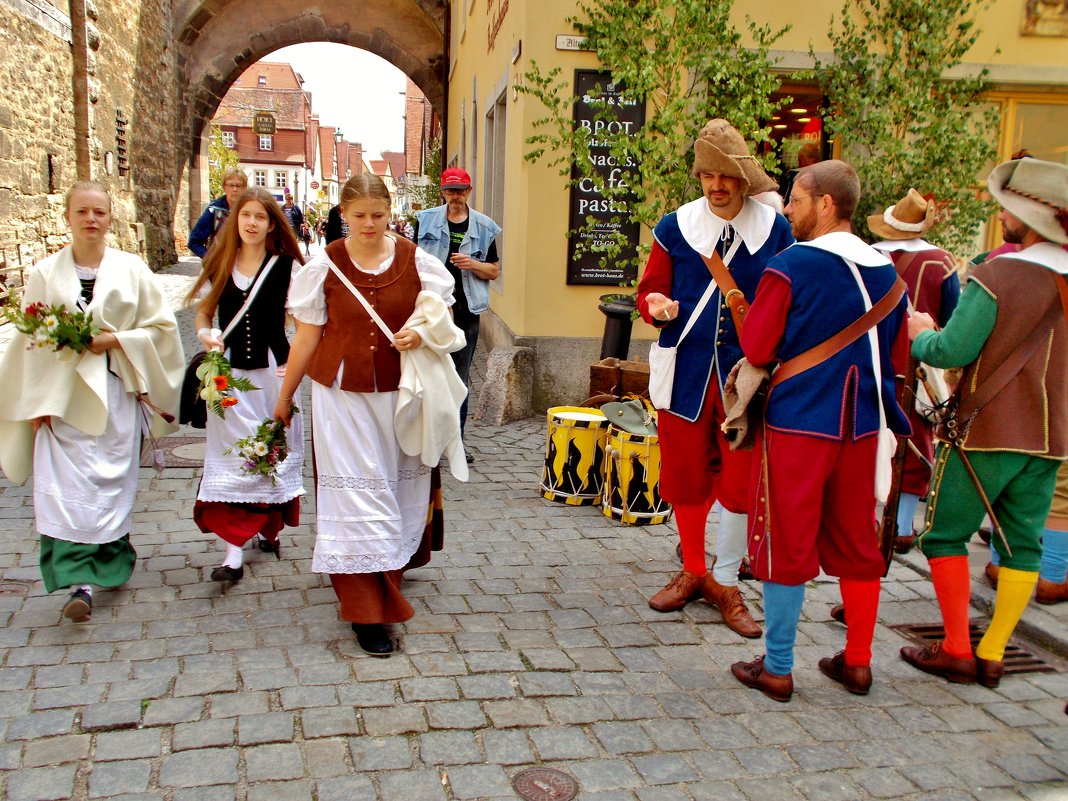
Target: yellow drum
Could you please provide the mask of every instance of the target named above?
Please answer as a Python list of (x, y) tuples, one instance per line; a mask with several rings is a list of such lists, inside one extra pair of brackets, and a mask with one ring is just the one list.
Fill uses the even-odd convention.
[(560, 406), (547, 409), (548, 427), (543, 474), (540, 489), (546, 499), (570, 505), (594, 505), (600, 501), (604, 480), (605, 447), (608, 429), (608, 422), (601, 410), (583, 407)]
[(624, 523), (634, 525), (646, 525), (663, 523), (670, 519), (672, 508), (659, 494), (660, 461), (660, 449), (657, 437), (629, 433), (610, 426), (606, 451), (606, 473), (602, 509), (604, 515)]

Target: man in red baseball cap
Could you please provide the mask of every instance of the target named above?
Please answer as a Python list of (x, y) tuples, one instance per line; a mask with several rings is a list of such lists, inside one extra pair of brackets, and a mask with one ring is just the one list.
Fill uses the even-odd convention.
[[(500, 226), (487, 216), (471, 208), (468, 204), (472, 183), (469, 173), (462, 168), (450, 167), (442, 173), (440, 185), (445, 204), (418, 213), (415, 237), (418, 246), (441, 260), (455, 279), (458, 290), (453, 308), (455, 324), (464, 331), (467, 341), (466, 347), (452, 354), (457, 370), (465, 385), (469, 385), (469, 374), (479, 332), (479, 315), (489, 307), (489, 282), (499, 276), (500, 268), (495, 239), (501, 230)], [(462, 432), (466, 421), (468, 402), (466, 398), (460, 410)], [(467, 460), (470, 464), (474, 459), (468, 449)]]

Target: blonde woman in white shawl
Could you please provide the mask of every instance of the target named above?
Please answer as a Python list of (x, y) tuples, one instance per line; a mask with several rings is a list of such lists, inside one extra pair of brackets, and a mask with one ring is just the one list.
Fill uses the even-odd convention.
[(16, 333), (0, 358), (0, 384), (8, 390), (0, 396), (0, 465), (9, 479), (21, 485), (32, 472), (36, 530), (40, 536), (40, 567), (45, 590), (72, 589), (62, 614), (75, 622), (90, 618), (94, 587), (118, 588), (130, 578), (136, 556), (130, 537), (132, 509), (137, 487), (142, 426), (150, 426), (154, 435), (164, 435), (175, 428), (139, 400), (140, 396), (170, 416), (176, 411), (184, 361), (176, 320), (151, 270), (140, 257), (107, 247), (106, 238), (112, 219), (110, 198), (101, 185), (80, 181), (66, 195), (64, 218), (71, 229), (72, 244), (33, 266), (28, 274), (22, 305), (38, 302), (88, 311), (99, 331), (83, 353), (55, 352), (46, 348), (27, 349), (25, 336)]

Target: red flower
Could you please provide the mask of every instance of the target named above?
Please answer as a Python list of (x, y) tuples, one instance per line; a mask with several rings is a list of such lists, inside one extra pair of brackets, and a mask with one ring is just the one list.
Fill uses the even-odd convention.
[(221, 399), (221, 407), (226, 408), (232, 407), (238, 404), (239, 400), (234, 397), (226, 397)]
[(228, 387), (228, 381), (227, 377), (222, 375), (214, 376), (215, 389), (219, 391), (225, 391)]
[(40, 307), (40, 303), (35, 303), (28, 306), (25, 311), (26, 315), (31, 317), (35, 317), (38, 315)]

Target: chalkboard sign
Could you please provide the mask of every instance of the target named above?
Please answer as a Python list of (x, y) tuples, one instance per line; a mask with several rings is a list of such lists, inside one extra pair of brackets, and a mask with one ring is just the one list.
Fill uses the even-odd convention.
[[(570, 203), (567, 284), (614, 285), (637, 278), (637, 265), (632, 265), (626, 269), (600, 264), (601, 254), (595, 251), (598, 242), (607, 241), (617, 232), (626, 238), (630, 252), (637, 248), (640, 226), (628, 214), (629, 198), (625, 197), (605, 197), (603, 186), (629, 186), (631, 165), (617, 163), (603, 139), (603, 135), (622, 131), (631, 136), (637, 136), (644, 123), (644, 105), (627, 97), (621, 84), (613, 83), (610, 72), (593, 70), (576, 70), (574, 117), (576, 127), (586, 127), (590, 132), (590, 151), (598, 174), (598, 178), (581, 178), (570, 189)], [(593, 247), (593, 251), (577, 252), (580, 242)], [(593, 229), (583, 226), (589, 216), (597, 221)], [(579, 179), (577, 171), (573, 169), (573, 178)]]

